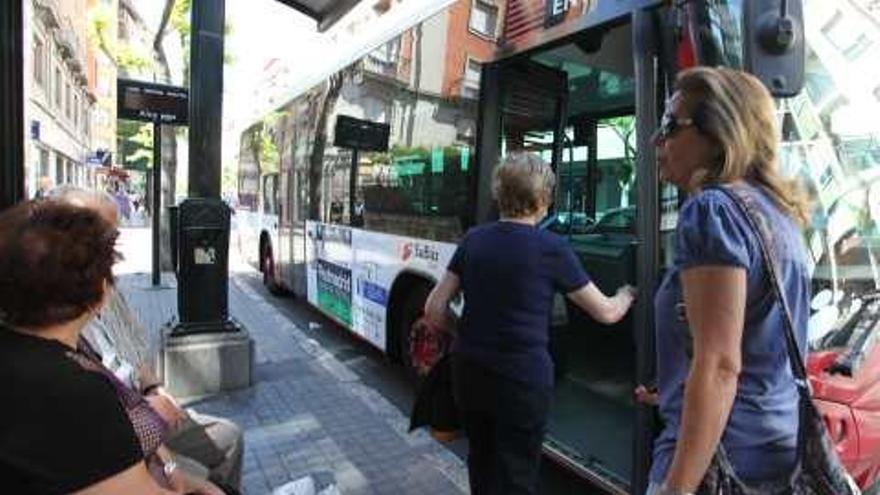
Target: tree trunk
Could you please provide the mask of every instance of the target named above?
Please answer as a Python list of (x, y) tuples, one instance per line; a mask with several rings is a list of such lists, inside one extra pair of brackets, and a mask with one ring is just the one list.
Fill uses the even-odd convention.
[(416, 122), (416, 115), (420, 96), (422, 73), (422, 23), (419, 23), (412, 32), (413, 41), (412, 42), (412, 49), (414, 54), (412, 68), (414, 72), (412, 80), (415, 95), (411, 95), (411, 99), (409, 119), (407, 131), (406, 144), (409, 148), (413, 146), (413, 138)]
[[(162, 200), (155, 212), (161, 215), (161, 224), (160, 239), (161, 251), (160, 264), (162, 272), (173, 270), (170, 249), (170, 229), (167, 208), (175, 203), (177, 166), (177, 140), (176, 129), (172, 126), (162, 126), (161, 170), (162, 180)], [(161, 21), (156, 33), (153, 43), (153, 51), (165, 83), (171, 83), (171, 72), (163, 46), (163, 42), (175, 0), (166, 0)]]
[(321, 106), (316, 123), (313, 146), (309, 161), (309, 204), (308, 219), (322, 221), (322, 194), (321, 189), (323, 174), (324, 157), (327, 139), (327, 122), (330, 111), (334, 108), (341, 91), (344, 79), (344, 70), (331, 77), (325, 94), (321, 102)]

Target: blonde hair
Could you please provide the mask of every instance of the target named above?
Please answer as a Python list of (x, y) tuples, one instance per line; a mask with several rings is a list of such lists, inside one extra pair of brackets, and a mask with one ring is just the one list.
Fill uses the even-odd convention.
[(786, 214), (803, 224), (808, 223), (808, 203), (800, 182), (784, 178), (780, 173), (778, 159), (780, 135), (776, 125), (775, 106), (769, 91), (757, 78), (744, 72), (726, 68), (697, 67), (682, 72), (678, 77), (674, 88), (683, 96), (683, 103), (700, 132), (710, 138), (717, 145), (719, 153), (706, 167), (694, 173), (691, 184), (697, 189), (710, 185), (744, 180), (763, 187)]
[(495, 170), (493, 174), (492, 189), (493, 196), (497, 201), (501, 215), (505, 217), (518, 218), (535, 214), (540, 208), (548, 206), (552, 203), (553, 190), (556, 180), (554, 172), (546, 162), (536, 155), (524, 152), (514, 152), (509, 154)]

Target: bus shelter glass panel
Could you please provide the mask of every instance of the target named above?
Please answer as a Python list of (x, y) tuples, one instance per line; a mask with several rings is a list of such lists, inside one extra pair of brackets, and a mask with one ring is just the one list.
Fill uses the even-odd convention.
[[(637, 199), (635, 177), (636, 151), (635, 147), (634, 86), (630, 27), (622, 26), (606, 32), (600, 45), (585, 38), (532, 55), (530, 62), (564, 75), (564, 84), (555, 98), (543, 102), (544, 115), (537, 111), (530, 119), (511, 114), (503, 121), (504, 145), (519, 144), (553, 162), (558, 178), (554, 209), (542, 226), (567, 238), (593, 281), (605, 294), (613, 294), (620, 285), (635, 282), (635, 254), (638, 241), (635, 229)], [(566, 302), (566, 318), (555, 317), (551, 332), (551, 353), (555, 363), (556, 387), (548, 434), (548, 444), (577, 463), (623, 485), (628, 484), (632, 468), (632, 432), (635, 406), (632, 395), (635, 366), (635, 350), (632, 315), (612, 326), (600, 324), (571, 304)], [(554, 103), (560, 103), (561, 112), (549, 113)]]

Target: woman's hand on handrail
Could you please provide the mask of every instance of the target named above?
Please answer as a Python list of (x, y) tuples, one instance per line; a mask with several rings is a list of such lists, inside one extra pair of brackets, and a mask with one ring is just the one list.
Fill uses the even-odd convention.
[(637, 289), (630, 285), (625, 285), (619, 288), (614, 296), (608, 297), (592, 282), (566, 295), (573, 303), (586, 312), (594, 319), (604, 324), (612, 324), (618, 322), (625, 316), (632, 304), (637, 293)]

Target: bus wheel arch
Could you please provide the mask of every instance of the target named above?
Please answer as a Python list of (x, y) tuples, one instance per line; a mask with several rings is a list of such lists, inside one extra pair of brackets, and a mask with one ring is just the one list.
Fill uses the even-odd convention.
[(277, 296), (284, 295), (284, 290), (283, 286), (279, 284), (275, 277), (275, 261), (271, 240), (266, 232), (262, 232), (260, 240), (260, 251), (259, 266), (262, 273), (262, 278), (263, 284), (271, 294)]
[(409, 368), (411, 367), (408, 354), (409, 336), (406, 327), (411, 326), (424, 306), (425, 301), (435, 283), (430, 277), (420, 274), (409, 272), (404, 272), (397, 277), (391, 288), (387, 313), (386, 351), (391, 359), (395, 362)]
[(262, 231), (260, 235), (259, 243), (258, 264), (260, 272), (265, 273), (266, 268), (265, 264), (267, 253), (267, 249), (271, 251), (271, 241), (266, 231)]

